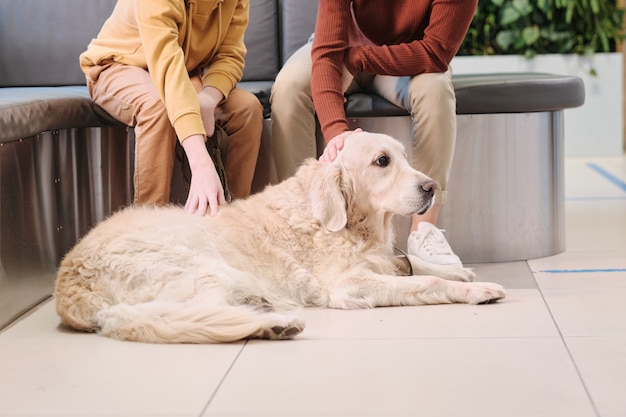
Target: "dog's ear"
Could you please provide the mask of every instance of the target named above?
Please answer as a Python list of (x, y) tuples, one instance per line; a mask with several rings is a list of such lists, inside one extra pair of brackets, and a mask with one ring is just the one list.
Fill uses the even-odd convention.
[(326, 164), (319, 169), (316, 176), (312, 182), (308, 195), (312, 208), (313, 214), (329, 231), (338, 231), (344, 228), (347, 223), (347, 215), (346, 202), (341, 187), (341, 167), (337, 164)]

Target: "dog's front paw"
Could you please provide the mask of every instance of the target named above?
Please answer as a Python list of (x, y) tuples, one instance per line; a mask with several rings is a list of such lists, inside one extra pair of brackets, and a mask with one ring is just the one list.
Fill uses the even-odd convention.
[(475, 283), (468, 283), (466, 290), (466, 298), (464, 301), (469, 304), (486, 304), (495, 302), (506, 297), (506, 290), (500, 285), (495, 283), (483, 282), (477, 282)]

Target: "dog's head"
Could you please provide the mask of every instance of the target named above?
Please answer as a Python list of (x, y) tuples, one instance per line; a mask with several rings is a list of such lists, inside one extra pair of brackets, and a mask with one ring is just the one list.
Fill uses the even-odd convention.
[(347, 225), (349, 211), (355, 208), (363, 213), (387, 213), (404, 215), (423, 214), (431, 207), (437, 185), (433, 180), (410, 166), (404, 148), (400, 142), (388, 135), (365, 132), (353, 134), (346, 138), (343, 148), (333, 163), (323, 166), (319, 172), (320, 177), (311, 189), (314, 215), (323, 222), (329, 230), (340, 230)]

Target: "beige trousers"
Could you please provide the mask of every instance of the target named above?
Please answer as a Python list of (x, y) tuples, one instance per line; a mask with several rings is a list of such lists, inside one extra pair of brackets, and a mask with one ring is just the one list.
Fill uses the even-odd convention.
[[(436, 203), (444, 203), (446, 199), (446, 190), (453, 156), (456, 137), (456, 100), (451, 78), (451, 70), (444, 73), (428, 73), (410, 77), (400, 77), (358, 74), (355, 78), (345, 69), (343, 83), (346, 94), (361, 92), (376, 94), (410, 112), (412, 123), (411, 163), (413, 167), (425, 173), (438, 182), (441, 188), (436, 195)], [(280, 180), (293, 175), (303, 160), (310, 157), (318, 157), (322, 152), (316, 148), (316, 122), (311, 90), (311, 43), (307, 43), (291, 56), (280, 71), (273, 86), (270, 99), (272, 108), (272, 144), (277, 173)]]
[[(93, 100), (113, 117), (123, 123), (134, 128), (135, 142), (134, 204), (167, 204), (170, 200), (170, 192), (177, 142), (176, 134), (168, 118), (165, 107), (158, 94), (147, 71), (139, 67), (117, 64), (105, 67), (93, 67), (87, 82), (90, 94)], [(246, 90), (235, 88), (216, 113), (216, 122), (229, 134), (229, 148), (225, 170), (229, 188), (234, 199), (249, 196), (258, 154), (263, 124), (262, 107), (258, 99)]]

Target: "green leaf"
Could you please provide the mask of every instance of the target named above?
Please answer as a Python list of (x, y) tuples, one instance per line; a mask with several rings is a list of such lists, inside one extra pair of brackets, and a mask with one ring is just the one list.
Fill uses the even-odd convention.
[(525, 16), (529, 15), (533, 10), (533, 6), (531, 4), (528, 0), (513, 0), (512, 3), (513, 7), (518, 11), (520, 15)]
[(497, 44), (503, 51), (507, 51), (513, 43), (515, 41), (515, 37), (513, 33), (510, 31), (502, 31), (497, 34), (497, 35), (495, 39)]
[(515, 8), (510, 5), (505, 5), (501, 10), (500, 21), (500, 25), (505, 26), (509, 25), (517, 21), (521, 16), (519, 12)]
[(522, 38), (527, 46), (536, 43), (540, 36), (540, 30), (535, 26), (531, 26), (533, 27), (527, 27), (522, 30)]

